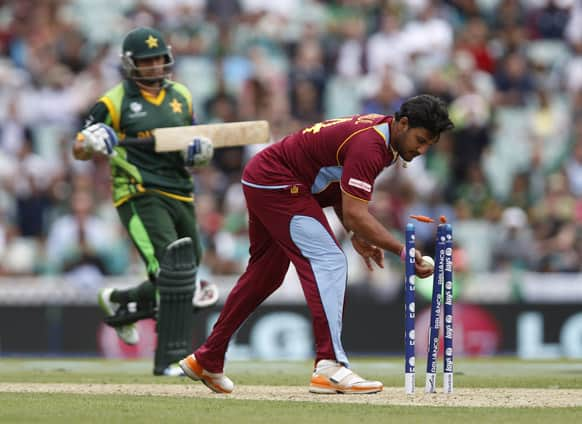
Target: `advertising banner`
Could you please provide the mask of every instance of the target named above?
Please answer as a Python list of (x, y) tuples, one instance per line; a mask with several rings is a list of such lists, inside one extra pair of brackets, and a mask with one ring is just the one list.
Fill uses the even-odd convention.
[[(485, 356), (499, 354), (516, 354), (523, 358), (582, 358), (582, 307), (574, 304), (473, 304), (457, 302), (454, 307), (454, 348), (457, 356)], [(59, 305), (11, 306), (3, 305), (0, 309), (0, 355), (21, 354), (83, 355), (113, 357), (150, 357), (155, 347), (155, 324), (152, 320), (139, 322), (141, 341), (136, 347), (128, 347), (118, 340), (113, 330), (101, 322), (102, 314), (97, 307), (90, 305)], [(285, 303), (264, 305), (256, 311), (236, 334), (229, 349), (229, 357), (244, 359), (307, 359), (313, 356), (313, 339), (311, 319), (306, 305)], [(344, 310), (343, 339), (344, 348), (350, 355), (403, 355), (403, 323), (404, 311), (402, 302), (375, 303), (369, 298), (348, 299)], [(194, 316), (193, 348), (201, 344), (208, 334), (220, 311), (220, 305)], [(426, 355), (428, 304), (418, 302), (416, 319), (417, 355)]]

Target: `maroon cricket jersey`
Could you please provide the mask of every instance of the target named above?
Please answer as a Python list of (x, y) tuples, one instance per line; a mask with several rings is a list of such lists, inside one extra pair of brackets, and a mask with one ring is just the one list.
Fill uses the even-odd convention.
[(248, 186), (267, 189), (285, 189), (294, 185), (303, 186), (311, 192), (323, 207), (341, 203), (341, 191), (366, 202), (371, 199), (374, 181), (380, 172), (396, 160), (398, 154), (390, 145), (390, 125), (393, 117), (375, 114), (368, 114), (324, 121), (290, 135), (260, 152), (251, 159), (244, 169), (242, 183)]

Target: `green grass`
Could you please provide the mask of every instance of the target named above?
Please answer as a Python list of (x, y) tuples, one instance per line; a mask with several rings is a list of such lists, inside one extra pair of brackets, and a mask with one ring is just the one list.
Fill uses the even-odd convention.
[[(144, 360), (112, 360), (90, 359), (85, 360), (47, 359), (0, 359), (0, 382), (38, 382), (53, 383), (66, 382), (75, 383), (164, 384), (189, 383), (186, 379), (163, 377), (154, 377), (151, 373), (151, 362)], [(455, 383), (460, 387), (555, 388), (565, 388), (582, 389), (582, 361), (563, 360), (557, 361), (521, 361), (514, 358), (460, 359), (455, 361)], [(308, 383), (313, 362), (298, 361), (280, 362), (263, 362), (229, 361), (226, 366), (226, 372), (237, 384), (251, 385), (300, 386)], [(352, 368), (362, 376), (382, 380), (385, 385), (397, 387), (403, 385), (403, 366), (401, 360), (376, 358), (364, 360), (352, 360)], [(424, 378), (424, 370), (417, 366), (417, 382)]]
[(305, 423), (340, 424), (359, 423), (364, 419), (371, 423), (451, 423), (455, 422), (486, 423), (572, 423), (579, 422), (581, 410), (572, 408), (548, 409), (447, 408), (441, 407), (407, 407), (340, 404), (322, 404), (307, 402), (253, 401), (226, 399), (193, 399), (160, 397), (116, 396), (105, 395), (93, 396), (53, 394), (0, 394), (0, 420), (4, 423), (28, 423), (32, 422), (55, 423), (203, 423), (261, 423), (292, 424)]
[[(59, 394), (33, 393), (0, 393), (0, 423), (27, 423), (31, 422), (54, 423), (72, 422), (103, 423), (213, 423), (357, 423), (364, 419), (368, 422), (429, 423), (433, 424), (458, 422), (485, 423), (541, 423), (582, 422), (582, 408), (479, 408), (455, 407), (389, 406), (382, 405), (240, 400), (227, 397), (206, 398), (158, 396)], [(151, 361), (84, 360), (50, 359), (0, 359), (0, 383), (151, 384), (197, 384), (183, 378), (155, 377), (151, 375)], [(582, 389), (582, 361), (520, 361), (510, 358), (492, 358), (475, 360), (461, 359), (456, 362), (455, 386), (462, 388), (544, 388)], [(227, 363), (227, 372), (237, 385), (286, 386), (307, 386), (312, 366), (312, 362), (252, 362), (232, 361)], [(353, 368), (363, 376), (382, 380), (386, 386), (403, 387), (402, 359), (353, 360)], [(424, 374), (420, 368), (417, 375), (417, 385), (423, 381)]]

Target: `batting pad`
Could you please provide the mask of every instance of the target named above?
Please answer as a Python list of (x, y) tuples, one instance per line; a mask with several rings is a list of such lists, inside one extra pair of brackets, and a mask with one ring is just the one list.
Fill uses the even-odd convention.
[(195, 262), (195, 257), (192, 239), (185, 237), (177, 240), (168, 245), (163, 259), (160, 264), (160, 269), (157, 281), (157, 286), (159, 294), (159, 302), (157, 322), (157, 329), (158, 337), (154, 365), (154, 374), (161, 375), (169, 365), (177, 362), (192, 352), (193, 319), (192, 302), (195, 286), (197, 268)]

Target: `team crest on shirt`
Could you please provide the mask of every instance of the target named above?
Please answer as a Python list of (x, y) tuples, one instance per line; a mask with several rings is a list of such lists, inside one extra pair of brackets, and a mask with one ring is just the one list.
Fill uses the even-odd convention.
[(365, 191), (370, 192), (372, 191), (372, 187), (370, 184), (360, 180), (354, 178), (350, 178), (348, 181), (348, 185), (361, 189)]
[(141, 103), (137, 102), (131, 102), (129, 106), (131, 113), (129, 114), (129, 118), (138, 118), (143, 117), (147, 115), (147, 111), (143, 111), (143, 106)]

